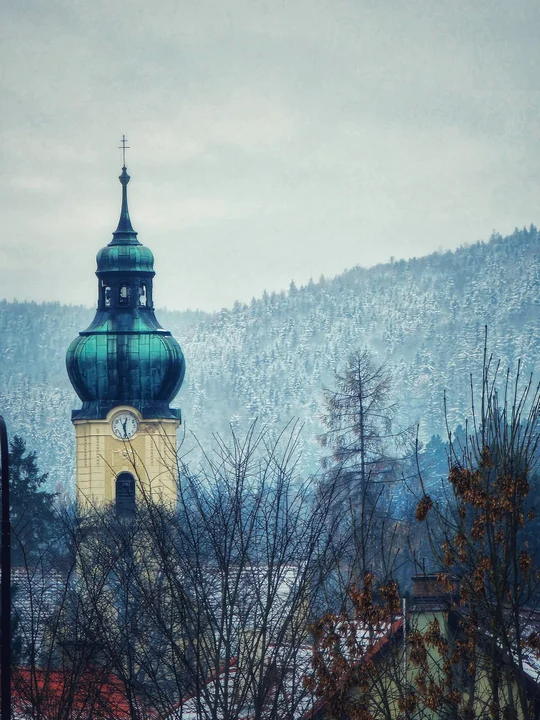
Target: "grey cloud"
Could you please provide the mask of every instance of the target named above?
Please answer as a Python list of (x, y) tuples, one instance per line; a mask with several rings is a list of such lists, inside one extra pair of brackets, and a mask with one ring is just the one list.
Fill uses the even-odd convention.
[[(134, 225), (156, 254), (158, 301), (170, 307), (198, 306), (212, 310), (287, 285), (292, 276), (299, 283), (358, 264), (371, 264), (488, 237), (493, 227), (504, 232), (536, 220), (540, 185), (537, 70), (540, 54), (535, 34), (540, 12), (535, 2), (504, 3), (494, 0), (419, 1), (298, 0), (269, 3), (255, 0), (180, 2), (38, 0), (4, 6), (0, 30), (2, 98), (0, 198), (4, 229), (0, 243), (0, 281), (3, 295), (94, 304), (94, 252), (108, 241), (119, 214), (119, 139), (124, 131), (129, 138), (130, 202)], [(64, 265), (68, 268), (60, 283), (50, 281)]]

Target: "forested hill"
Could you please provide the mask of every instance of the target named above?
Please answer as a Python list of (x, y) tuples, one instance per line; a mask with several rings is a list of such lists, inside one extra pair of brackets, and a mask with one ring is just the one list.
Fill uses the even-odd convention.
[[(401, 423), (421, 422), (422, 436), (443, 432), (442, 390), (448, 390), (451, 425), (459, 422), (468, 406), (469, 373), (479, 373), (485, 323), (489, 326), (489, 350), (507, 366), (521, 357), (524, 368), (538, 377), (538, 331), (540, 312), (540, 237), (535, 227), (505, 237), (495, 236), (487, 243), (480, 243), (457, 250), (368, 268), (355, 267), (336, 277), (298, 288), (293, 283), (287, 293), (275, 293), (219, 313), (157, 311), (158, 320), (179, 339), (187, 359), (187, 377), (178, 399), (187, 427), (205, 444), (215, 432), (226, 432), (229, 424), (242, 426), (255, 417), (263, 422), (283, 424), (295, 417), (304, 421), (304, 469), (314, 468), (320, 451), (315, 438), (320, 429), (323, 386), (331, 385), (334, 370), (340, 368), (350, 351), (367, 346), (393, 369), (396, 400), (401, 403)], [(74, 435), (70, 420), (70, 409), (79, 405), (66, 376), (64, 358), (68, 343), (89, 324), (95, 310), (51, 304), (10, 303), (0, 302), (0, 410), (8, 420), (11, 433), (23, 434), (30, 448), (38, 450), (40, 465), (50, 472), (50, 487), (72, 488), (74, 465)]]

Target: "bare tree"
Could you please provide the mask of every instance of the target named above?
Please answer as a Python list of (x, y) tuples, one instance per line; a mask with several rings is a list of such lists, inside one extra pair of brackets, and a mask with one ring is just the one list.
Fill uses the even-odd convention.
[(243, 439), (233, 433), (229, 444), (218, 437), (212, 454), (207, 454), (197, 472), (181, 467), (178, 508), (167, 507), (140, 493), (136, 513), (130, 518), (118, 518), (112, 510), (88, 509), (72, 532), (81, 538), (77, 561), (78, 593), (87, 621), (85, 631), (98, 651), (103, 666), (122, 682), (132, 718), (142, 719), (152, 707), (164, 716), (230, 720), (245, 717), (266, 720), (297, 717), (310, 707), (312, 696), (302, 683), (311, 659), (309, 630), (321, 586), (331, 574), (335, 548), (329, 516), (332, 488), (316, 493), (313, 479), (301, 481), (296, 471), (298, 428), (290, 426), (275, 441), (254, 426)]
[(395, 423), (397, 404), (391, 400), (391, 374), (384, 365), (377, 365), (367, 349), (350, 354), (343, 372), (335, 374), (335, 388), (325, 390), (326, 411), (321, 418), (327, 430), (319, 438), (321, 445), (330, 449), (332, 454), (325, 460), (328, 481), (335, 487), (333, 512), (341, 518), (342, 532), (349, 535), (349, 560), (340, 564), (346, 585), (361, 581), (365, 574), (373, 571), (391, 578), (399, 554), (406, 545), (403, 538), (407, 531), (405, 519), (395, 513), (395, 487), (401, 487), (404, 455), (411, 454), (412, 429), (396, 430)]
[[(531, 674), (537, 666), (540, 647), (540, 548), (536, 510), (539, 486), (540, 438), (540, 386), (534, 387), (532, 377), (523, 379), (519, 362), (514, 378), (509, 371), (503, 374), (488, 355), (486, 341), (480, 394), (477, 398), (471, 377), (472, 414), (462, 442), (456, 441), (449, 432), (449, 481), (453, 500), (447, 505), (433, 502), (427, 494), (421, 499), (417, 509), (417, 519), (425, 521), (436, 567), (445, 572), (451, 572), (460, 582), (460, 623), (466, 633), (469, 648), (482, 646), (482, 652), (472, 655), (461, 649), (462, 658), (467, 659), (468, 693), (461, 715), (472, 717), (482, 702), (494, 718), (537, 717), (539, 699)], [(487, 698), (477, 694), (478, 677), (486, 677), (490, 690)]]
[(18, 642), (18, 656), (12, 670), (15, 713), (19, 716), (33, 720), (105, 718), (125, 718), (125, 705), (121, 686), (102, 659), (88, 631), (96, 617), (88, 616), (88, 609), (83, 603), (77, 576), (77, 551), (67, 546), (76, 535), (77, 524), (72, 513), (56, 508), (55, 536), (50, 527), (48, 533), (49, 545), (37, 551), (33, 542), (28, 549), (19, 536), (17, 540), (20, 565), (12, 571), (15, 588), (13, 613), (16, 620), (16, 635)]
[(434, 575), (418, 576), (421, 583), (433, 585), (420, 595), (431, 596), (433, 587), (439, 586), (437, 603), (421, 602), (400, 618), (397, 588), (393, 582), (376, 585), (374, 576), (368, 573), (359, 584), (350, 587), (351, 607), (324, 617), (314, 625), (314, 672), (310, 687), (324, 700), (326, 712), (332, 717), (365, 720), (405, 718), (461, 720), (486, 716), (500, 720), (537, 718), (540, 714), (538, 682), (540, 675), (540, 581), (538, 527), (536, 511), (539, 483), (540, 388), (521, 376), (519, 363), (514, 379), (508, 372), (501, 377), (498, 365), (494, 366), (485, 346), (482, 380), (478, 402), (471, 378), (472, 416), (463, 441), (456, 441), (449, 432), (449, 502), (435, 502), (426, 492), (417, 505), (416, 515), (428, 538)]

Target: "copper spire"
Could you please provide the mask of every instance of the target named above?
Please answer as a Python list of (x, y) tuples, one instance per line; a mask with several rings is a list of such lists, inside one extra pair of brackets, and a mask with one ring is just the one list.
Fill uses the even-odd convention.
[(125, 151), (129, 146), (126, 145), (127, 140), (124, 134), (122, 140), (122, 145), (118, 147), (123, 150), (123, 161), (122, 174), (118, 177), (122, 186), (122, 201), (120, 217), (116, 231), (113, 234), (114, 238), (113, 242), (116, 241), (132, 242), (138, 243), (136, 238), (137, 234), (134, 230), (132, 226), (129, 214), (127, 194), (127, 186), (130, 180), (130, 176), (128, 175), (125, 163)]

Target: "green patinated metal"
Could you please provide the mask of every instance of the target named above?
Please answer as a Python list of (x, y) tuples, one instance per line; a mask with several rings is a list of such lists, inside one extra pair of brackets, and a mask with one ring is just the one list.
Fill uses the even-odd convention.
[(102, 273), (107, 272), (139, 272), (154, 273), (153, 266), (154, 260), (153, 255), (149, 248), (140, 244), (138, 245), (110, 245), (103, 248), (98, 252), (97, 259), (98, 272)]
[(138, 409), (145, 418), (180, 418), (180, 411), (169, 407), (181, 386), (185, 372), (185, 360), (177, 341), (159, 325), (154, 313), (153, 296), (154, 259), (151, 251), (139, 242), (130, 220), (127, 198), (127, 188), (130, 178), (124, 166), (119, 179), (122, 185), (122, 206), (118, 226), (110, 243), (97, 254), (98, 304), (96, 315), (91, 325), (72, 342), (67, 352), (66, 362), (69, 378), (83, 404), (81, 409), (72, 413), (73, 419), (103, 419), (111, 409), (119, 405), (129, 405)]

